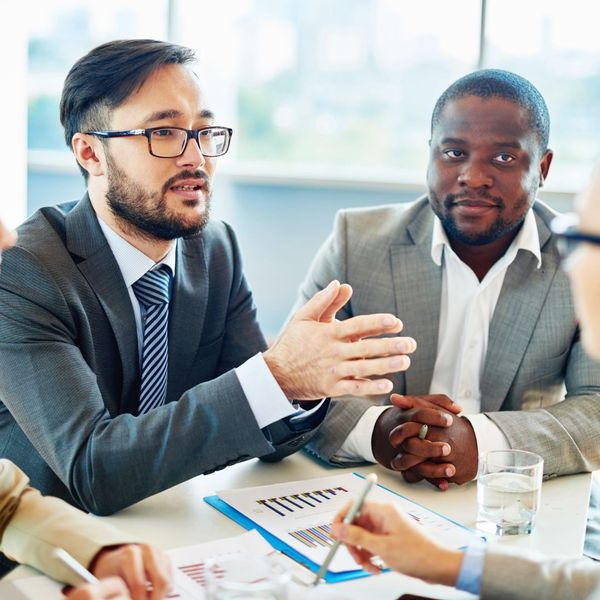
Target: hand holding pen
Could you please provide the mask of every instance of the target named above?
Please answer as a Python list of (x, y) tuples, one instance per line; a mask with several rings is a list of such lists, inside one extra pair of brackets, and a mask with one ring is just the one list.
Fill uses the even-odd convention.
[[(355, 518), (359, 515), (362, 506), (368, 493), (373, 485), (377, 482), (377, 476), (371, 472), (365, 479), (364, 485), (359, 494), (348, 508), (344, 509), (345, 514), (340, 519), (346, 524), (351, 524)], [(330, 549), (321, 567), (316, 575), (313, 585), (315, 586), (319, 584), (326, 573), (334, 557), (342, 542), (337, 539)]]
[(351, 524), (347, 524), (344, 518), (349, 507), (345, 507), (335, 518), (332, 527), (332, 533), (339, 540), (345, 544), (355, 561), (365, 570), (375, 575), (382, 570), (372, 562), (376, 557), (383, 561), (386, 566), (403, 574), (446, 585), (454, 586), (464, 557), (463, 552), (444, 546), (430, 535), (412, 518), (391, 504), (368, 502), (363, 505), (360, 515)]

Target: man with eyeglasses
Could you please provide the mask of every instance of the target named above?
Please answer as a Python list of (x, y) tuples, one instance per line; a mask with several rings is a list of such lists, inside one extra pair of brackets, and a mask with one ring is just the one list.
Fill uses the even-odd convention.
[[(269, 350), (258, 326), (251, 291), (245, 279), (235, 235), (227, 224), (208, 218), (216, 158), (228, 151), (232, 131), (215, 123), (191, 66), (195, 57), (190, 49), (155, 40), (121, 40), (99, 46), (77, 61), (66, 77), (61, 102), (61, 123), (88, 187), (82, 200), (41, 209), (18, 229), (19, 243), (6, 253), (0, 285), (0, 440), (4, 454), (28, 473), (34, 486), (97, 514), (108, 514), (185, 480), (256, 456), (274, 461), (304, 446), (327, 413), (328, 397), (355, 392), (369, 395), (391, 391), (392, 382), (377, 375), (407, 368), (416, 342), (396, 335), (403, 326), (392, 314), (373, 314), (339, 323), (334, 315), (350, 298), (351, 288), (334, 280), (299, 311)], [(319, 400), (314, 408), (303, 412), (292, 401)], [(386, 339), (371, 339), (385, 332)]]
[[(548, 148), (549, 114), (542, 95), (527, 79), (502, 70), (482, 70), (467, 75), (452, 84), (439, 98), (433, 110), (426, 196), (410, 204), (340, 212), (333, 233), (321, 248), (302, 287), (301, 302), (344, 273), (355, 291), (352, 303), (343, 309), (339, 318), (352, 318), (376, 309), (396, 313), (419, 345), (408, 372), (392, 376), (395, 395), (377, 400), (358, 398), (335, 400), (329, 417), (311, 443), (311, 450), (324, 460), (341, 466), (368, 460), (402, 473), (409, 483), (425, 478), (444, 491), (450, 482), (461, 484), (475, 479), (479, 452), (514, 447), (543, 455), (545, 478), (600, 469), (600, 366), (584, 355), (567, 278), (560, 270), (556, 241), (548, 226), (556, 213), (535, 198), (547, 176), (554, 153)], [(436, 406), (451, 399), (463, 408), (460, 416)], [(588, 543), (586, 551), (599, 557), (598, 550)]]

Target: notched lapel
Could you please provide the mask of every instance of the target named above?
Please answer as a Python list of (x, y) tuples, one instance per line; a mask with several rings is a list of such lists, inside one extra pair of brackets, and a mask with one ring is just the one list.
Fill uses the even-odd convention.
[(80, 271), (92, 288), (110, 324), (116, 339), (121, 362), (123, 382), (121, 399), (122, 405), (108, 408), (112, 413), (137, 411), (139, 384), (139, 365), (137, 336), (134, 315), (129, 295), (116, 260), (102, 232), (87, 194), (82, 200), (65, 218), (67, 241), (67, 247), (71, 253), (83, 258), (77, 265)]
[(397, 314), (405, 325), (401, 335), (412, 336), (417, 342), (417, 349), (411, 357), (411, 367), (405, 372), (406, 394), (415, 395), (428, 394), (436, 358), (438, 341), (441, 296), (442, 270), (431, 259), (432, 214), (427, 204), (419, 213), (408, 229), (411, 239), (401, 244), (391, 246), (390, 250)]
[(481, 411), (499, 411), (513, 382), (537, 323), (545, 300), (558, 267), (558, 262), (554, 256), (547, 253), (542, 253), (542, 267), (537, 269), (537, 259), (530, 253), (520, 249), (515, 260), (508, 268), (489, 329), (488, 348), (482, 380), (481, 391)]
[(201, 237), (188, 241), (182, 239), (178, 240), (176, 274), (172, 292), (169, 320), (169, 340), (185, 340), (185, 343), (169, 344), (169, 357), (167, 402), (178, 399), (187, 389), (186, 382), (200, 343), (207, 306), (209, 291), (209, 280), (203, 241)]

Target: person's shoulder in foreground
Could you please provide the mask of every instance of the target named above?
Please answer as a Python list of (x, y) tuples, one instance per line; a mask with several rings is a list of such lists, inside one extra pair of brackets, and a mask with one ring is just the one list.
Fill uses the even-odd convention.
[[(0, 550), (10, 559), (32, 566), (55, 579), (75, 586), (81, 584), (81, 580), (53, 554), (56, 548), (63, 548), (82, 565), (99, 578), (120, 577), (123, 581), (104, 582), (99, 588), (91, 587), (92, 591), (100, 589), (98, 598), (111, 597), (110, 593), (118, 591), (135, 596), (146, 589), (146, 581), (150, 581), (155, 591), (153, 600), (166, 596), (171, 584), (171, 570), (169, 560), (159, 550), (121, 532), (110, 525), (83, 513), (58, 499), (44, 496), (28, 485), (28, 479), (22, 471), (9, 461), (0, 458)], [(87, 591), (78, 591), (75, 597), (86, 598)]]

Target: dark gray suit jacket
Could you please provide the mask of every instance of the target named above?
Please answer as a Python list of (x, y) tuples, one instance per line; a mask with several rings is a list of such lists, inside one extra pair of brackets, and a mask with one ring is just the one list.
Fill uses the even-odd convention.
[[(503, 431), (512, 447), (533, 451), (544, 457), (545, 477), (600, 469), (600, 365), (586, 356), (581, 344), (567, 275), (560, 270), (556, 242), (547, 225), (556, 214), (540, 202), (535, 202), (534, 212), (540, 240), (542, 264), (538, 270), (536, 259), (528, 252), (520, 251), (507, 271), (489, 329), (488, 349), (481, 379), (481, 409)], [(404, 323), (403, 335), (415, 337), (418, 346), (411, 358), (411, 367), (405, 372), (391, 375), (396, 393), (413, 395), (428, 394), (437, 354), (442, 282), (442, 270), (431, 258), (433, 215), (426, 197), (414, 203), (342, 211), (337, 215), (334, 231), (317, 254), (301, 290), (299, 305), (334, 278), (351, 284), (355, 293), (339, 314), (339, 318), (381, 312), (395, 313)], [(363, 413), (378, 400), (362, 398), (336, 400), (327, 420), (311, 444), (311, 450), (324, 460), (331, 461)], [(379, 404), (389, 401), (382, 397)]]
[(239, 251), (232, 229), (222, 222), (212, 220), (199, 236), (178, 240), (176, 273), (170, 308), (167, 404), (141, 416), (136, 415), (140, 381), (140, 372), (135, 322), (130, 298), (117, 264), (86, 195), (81, 201), (41, 209), (19, 228), (18, 246), (4, 253), (0, 281), (0, 454), (20, 466), (43, 493), (55, 495), (99, 515), (110, 513), (199, 474), (205, 474), (252, 457), (263, 457), (279, 449), (268, 440), (282, 442), (282, 455), (305, 444), (315, 423), (300, 433), (278, 421), (273, 433), (260, 431), (233, 369), (267, 346), (258, 326), (252, 295), (243, 274)]

